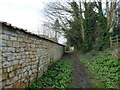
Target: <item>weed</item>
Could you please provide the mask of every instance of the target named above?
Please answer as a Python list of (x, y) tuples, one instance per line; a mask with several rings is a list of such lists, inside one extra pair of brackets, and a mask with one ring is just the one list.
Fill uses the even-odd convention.
[(57, 62), (53, 64), (49, 67), (48, 71), (45, 72), (42, 77), (37, 79), (36, 82), (32, 83), (29, 87), (29, 88), (34, 90), (35, 88), (35, 90), (41, 88), (67, 88), (69, 84), (71, 81), (72, 66), (72, 62), (68, 61), (61, 61)]
[(94, 86), (92, 87), (99, 88), (120, 88), (119, 86), (120, 80), (119, 82), (120, 74), (119, 70), (120, 68), (120, 62), (119, 64), (120, 57), (114, 57), (112, 56), (110, 51), (106, 50), (108, 51), (105, 51), (101, 54), (89, 60), (81, 60), (81, 62), (83, 62), (86, 66), (87, 68), (88, 66), (88, 71), (94, 75), (91, 77), (91, 80)]

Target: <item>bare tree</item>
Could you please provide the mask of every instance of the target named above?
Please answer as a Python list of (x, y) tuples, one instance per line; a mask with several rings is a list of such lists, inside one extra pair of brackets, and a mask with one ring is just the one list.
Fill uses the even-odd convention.
[(116, 15), (115, 11), (116, 13), (116, 8), (118, 1), (116, 0), (109, 0), (111, 1), (106, 0), (106, 8), (107, 22), (107, 30), (108, 28), (109, 32), (113, 32), (113, 29), (115, 25), (115, 18)]

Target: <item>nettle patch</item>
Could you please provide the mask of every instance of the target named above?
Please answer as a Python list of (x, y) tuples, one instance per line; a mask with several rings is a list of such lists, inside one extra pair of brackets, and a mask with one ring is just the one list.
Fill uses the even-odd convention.
[(119, 82), (120, 74), (119, 70), (120, 68), (120, 62), (119, 64), (120, 57), (114, 57), (110, 54), (112, 53), (108, 51), (105, 51), (105, 52), (98, 56), (90, 60), (90, 62), (86, 62), (90, 65), (87, 65), (89, 72), (90, 72), (94, 75), (91, 77), (93, 84), (94, 82), (94, 87), (97, 88), (120, 88), (119, 86), (120, 80)]
[(68, 61), (66, 61), (62, 62), (64, 61), (59, 61), (53, 64), (49, 67), (48, 71), (45, 72), (42, 77), (37, 79), (36, 82), (32, 83), (29, 87), (31, 89), (36, 89), (34, 90), (41, 88), (66, 88), (70, 85), (69, 84), (72, 80), (71, 76), (72, 72), (72, 62)]

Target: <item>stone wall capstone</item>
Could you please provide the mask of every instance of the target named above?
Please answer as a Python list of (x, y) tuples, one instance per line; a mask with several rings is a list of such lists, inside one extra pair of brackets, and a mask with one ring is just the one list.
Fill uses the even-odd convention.
[[(2, 86), (2, 88), (24, 88), (28, 86), (31, 82), (34, 82), (37, 76), (40, 77), (42, 76), (43, 72), (47, 70), (48, 65), (49, 65), (57, 60), (59, 60), (62, 56), (64, 52), (64, 46), (51, 40), (26, 32), (25, 30), (14, 27), (6, 23), (0, 23), (0, 52), (1, 50), (0, 62), (1, 66), (0, 67), (0, 86)], [(38, 75), (37, 73), (38, 71)]]

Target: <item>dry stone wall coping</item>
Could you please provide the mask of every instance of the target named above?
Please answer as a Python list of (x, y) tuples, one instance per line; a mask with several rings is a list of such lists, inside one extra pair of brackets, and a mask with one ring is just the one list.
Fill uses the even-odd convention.
[[(13, 26), (9, 23), (5, 22), (1, 22), (0, 20), (0, 23), (9, 27), (11, 27), (15, 30), (19, 30), (29, 34), (32, 35), (36, 36), (49, 41), (60, 45), (65, 46), (65, 45), (59, 43), (52, 40), (52, 39), (42, 36), (39, 35), (31, 32), (29, 32), (25, 29), (19, 28), (15, 26)], [(7, 38), (7, 36), (3, 36), (6, 38)], [(13, 39), (14, 39), (14, 38), (13, 37)]]

